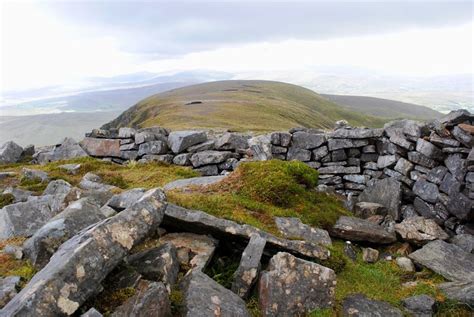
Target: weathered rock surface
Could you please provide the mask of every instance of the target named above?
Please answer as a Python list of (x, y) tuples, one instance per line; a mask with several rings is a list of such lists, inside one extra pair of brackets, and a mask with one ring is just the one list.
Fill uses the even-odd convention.
[(438, 225), (433, 219), (427, 219), (423, 217), (412, 217), (402, 221), (401, 223), (395, 224), (395, 228), (396, 232), (400, 235), (402, 239), (408, 242), (418, 245), (422, 245), (434, 240), (440, 239), (445, 240), (449, 238), (448, 234), (440, 227)]
[(405, 257), (397, 257), (396, 260), (397, 265), (402, 269), (405, 271), (409, 272), (413, 272), (415, 271), (415, 267), (413, 263), (409, 258)]
[(468, 281), (466, 282), (453, 282), (443, 283), (438, 286), (441, 291), (449, 298), (466, 304), (472, 307), (474, 304), (474, 281)]
[(242, 298), (248, 297), (252, 287), (257, 280), (260, 270), (261, 263), (260, 262), (266, 243), (265, 239), (257, 235), (252, 235), (247, 246), (243, 252), (239, 265), (239, 266), (234, 274), (234, 278), (231, 290)]
[(386, 231), (383, 227), (368, 220), (353, 217), (341, 216), (333, 227), (330, 232), (333, 236), (352, 241), (364, 241), (379, 244), (388, 244), (396, 241), (395, 233)]
[(375, 180), (369, 183), (366, 189), (360, 194), (359, 199), (360, 202), (369, 202), (378, 203), (386, 207), (388, 211), (388, 214), (392, 216), (394, 220), (399, 220), (399, 211), (401, 202), (402, 194), (401, 186), (400, 182), (394, 179), (390, 178), (380, 180)]
[(46, 172), (39, 170), (26, 168), (22, 168), (21, 173), (23, 178), (31, 180), (40, 180), (41, 182), (45, 182), (50, 179), (49, 178), (48, 174)]
[(354, 209), (355, 216), (365, 219), (375, 215), (386, 215), (387, 213), (387, 208), (384, 206), (378, 203), (366, 202), (359, 202), (355, 204)]
[(436, 240), (427, 244), (422, 248), (410, 254), (409, 257), (414, 261), (426, 267), (452, 281), (459, 281), (463, 282), (468, 281), (474, 281), (474, 268), (471, 263), (474, 263), (474, 254), (468, 253), (455, 245), (440, 240)]
[(23, 152), (23, 148), (14, 142), (10, 141), (5, 143), (0, 146), (0, 164), (8, 164), (18, 162), (21, 157)]
[(454, 244), (462, 249), (466, 252), (470, 253), (474, 253), (474, 236), (470, 234), (459, 234), (450, 239), (450, 243)]
[(403, 313), (399, 309), (394, 307), (387, 303), (382, 301), (372, 300), (368, 299), (365, 295), (361, 294), (355, 294), (349, 296), (345, 298), (343, 302), (342, 315), (346, 317), (363, 317), (367, 316), (386, 317), (402, 317)]
[(382, 129), (374, 129), (354, 128), (346, 129), (342, 128), (344, 129), (339, 129), (333, 132), (329, 133), (329, 137), (335, 138), (350, 139), (358, 139), (373, 138), (382, 137), (384, 130)]
[(285, 251), (311, 258), (327, 259), (329, 255), (328, 250), (322, 246), (304, 241), (291, 240), (281, 239), (249, 225), (241, 225), (232, 221), (215, 217), (201, 211), (193, 210), (189, 210), (172, 204), (168, 204), (163, 221), (163, 227), (170, 227), (197, 233), (205, 232), (219, 239), (225, 239), (231, 237), (238, 240), (249, 241), (251, 234), (257, 234), (266, 239), (266, 249), (277, 251)]
[(106, 276), (123, 258), (137, 242), (148, 236), (151, 230), (156, 230), (162, 219), (164, 210), (166, 206), (164, 195), (160, 189), (154, 189), (147, 192), (134, 206), (83, 231), (63, 244), (43, 269), (35, 275), (25, 288), (4, 307), (2, 313), (8, 316), (33, 316), (70, 315), (76, 312), (83, 302), (101, 288), (100, 284)]
[(18, 276), (7, 276), (9, 277), (4, 277), (0, 278), (0, 308), (4, 307), (17, 293), (17, 288), (19, 285), (20, 281), (20, 277)]
[(362, 257), (363, 261), (369, 263), (376, 263), (379, 257), (379, 251), (375, 249), (371, 248), (363, 248), (362, 251)]
[(418, 296), (413, 296), (402, 300), (402, 303), (405, 309), (412, 315), (418, 317), (431, 317), (434, 313), (435, 306), (436, 302), (433, 298), (427, 295), (416, 295)]
[(305, 240), (309, 242), (326, 246), (332, 245), (332, 243), (329, 234), (326, 230), (312, 227), (301, 222), (300, 218), (292, 217), (275, 217), (275, 223), (280, 232), (282, 233), (285, 238), (294, 239)]
[(297, 148), (309, 150), (314, 149), (322, 145), (326, 140), (326, 138), (324, 134), (317, 134), (300, 131), (293, 134), (292, 139), (292, 145)]
[(96, 202), (90, 198), (83, 198), (72, 203), (65, 209), (46, 223), (46, 224), (36, 231), (35, 234), (24, 243), (23, 250), (26, 256), (32, 264), (39, 268), (43, 267), (48, 263), (50, 258), (63, 242), (67, 240), (84, 228), (103, 220), (105, 217), (100, 210)]
[(223, 151), (202, 151), (204, 152), (199, 152), (192, 155), (190, 159), (191, 162), (194, 167), (200, 167), (206, 165), (213, 164), (217, 164), (225, 162), (231, 156), (231, 152)]
[(169, 146), (173, 153), (177, 154), (182, 152), (188, 148), (194, 145), (207, 141), (207, 137), (204, 131), (176, 131), (170, 133), (168, 137), (168, 142)]
[(198, 187), (211, 185), (219, 182), (223, 180), (226, 176), (220, 175), (218, 176), (195, 177), (194, 178), (182, 179), (176, 180), (167, 184), (163, 187), (165, 191), (170, 190), (183, 189), (195, 186), (199, 186)]
[(99, 176), (94, 174), (90, 172), (88, 172), (88, 173), (84, 175), (79, 185), (79, 187), (86, 190), (103, 191), (110, 191), (116, 189), (116, 187), (112, 185), (102, 184), (102, 180)]
[(288, 253), (279, 252), (271, 259), (266, 271), (262, 272), (259, 282), (259, 303), (261, 310), (263, 316), (296, 316), (306, 314), (316, 309), (327, 308), (334, 306), (335, 297), (336, 275), (333, 270), (315, 263), (296, 258)]
[(88, 155), (96, 157), (121, 157), (120, 148), (120, 141), (117, 139), (102, 139), (86, 137), (85, 139), (80, 142), (81, 147), (86, 151)]
[(81, 315), (81, 317), (103, 317), (103, 315), (94, 308), (90, 308), (87, 312)]
[(249, 317), (245, 303), (238, 295), (220, 285), (205, 274), (199, 271), (190, 271), (183, 279), (180, 285), (184, 299), (182, 315), (188, 317), (228, 316), (239, 317)]
[(248, 141), (248, 137), (245, 136), (240, 134), (234, 133), (224, 133), (223, 135), (218, 138), (215, 142), (215, 145), (216, 149), (221, 150), (243, 150), (248, 148), (249, 146)]
[(19, 202), (23, 202), (27, 201), (29, 197), (33, 195), (33, 192), (25, 190), (19, 188), (11, 187), (7, 187), (3, 192), (3, 194), (10, 194), (14, 196), (14, 201), (15, 203)]
[(130, 207), (143, 196), (146, 191), (145, 189), (141, 188), (133, 188), (135, 189), (128, 190), (123, 192), (119, 194), (114, 195), (107, 203), (108, 206), (116, 210), (120, 211)]
[(422, 199), (426, 201), (431, 203), (435, 203), (438, 199), (439, 193), (438, 187), (434, 184), (427, 181), (423, 179), (418, 179), (415, 183), (413, 187), (413, 191), (415, 195), (419, 196)]

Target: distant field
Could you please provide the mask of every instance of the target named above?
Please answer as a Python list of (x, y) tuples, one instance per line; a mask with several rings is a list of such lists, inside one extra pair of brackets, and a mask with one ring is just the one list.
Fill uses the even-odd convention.
[(158, 125), (173, 129), (216, 128), (227, 128), (237, 131), (251, 130), (256, 131), (265, 131), (285, 129), (298, 126), (321, 128), (332, 128), (335, 121), (343, 119), (356, 126), (381, 126), (387, 120), (373, 116), (364, 114), (350, 110), (324, 98), (311, 90), (298, 86), (279, 82), (251, 80), (243, 81), (222, 81), (200, 84), (177, 89), (154, 95), (145, 99), (123, 113), (116, 119), (103, 127), (111, 127), (133, 126), (144, 127)]
[(424, 120), (437, 118), (443, 115), (439, 112), (424, 106), (392, 100), (372, 97), (361, 96), (341, 95), (320, 94), (325, 98), (338, 104), (346, 107), (351, 110), (363, 113), (386, 118), (408, 118)]

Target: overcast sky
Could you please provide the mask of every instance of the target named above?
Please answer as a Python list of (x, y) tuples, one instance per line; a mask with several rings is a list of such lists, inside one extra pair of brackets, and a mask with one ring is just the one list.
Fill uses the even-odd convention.
[(92, 76), (111, 76), (142, 71), (167, 72), (194, 70), (209, 70), (235, 73), (279, 71), (306, 71), (319, 67), (355, 67), (387, 74), (407, 76), (424, 76), (474, 73), (473, 68), (473, 2), (393, 1), (376, 2), (346, 1), (271, 2), (267, 1), (210, 2), (192, 1), (156, 1), (150, 2), (128, 1), (1, 1), (1, 89), (5, 91), (56, 85), (63, 86), (72, 85)]

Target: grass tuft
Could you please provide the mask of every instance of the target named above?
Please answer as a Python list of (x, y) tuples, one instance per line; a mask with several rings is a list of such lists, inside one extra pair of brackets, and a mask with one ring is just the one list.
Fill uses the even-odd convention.
[(8, 193), (6, 194), (0, 194), (0, 209), (4, 207), (13, 203), (15, 199), (15, 198), (12, 194)]

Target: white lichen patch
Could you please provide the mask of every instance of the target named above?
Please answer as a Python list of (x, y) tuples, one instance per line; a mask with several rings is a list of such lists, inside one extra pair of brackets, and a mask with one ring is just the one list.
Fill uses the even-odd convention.
[(130, 231), (128, 230), (123, 230), (122, 226), (117, 223), (113, 223), (115, 224), (111, 224), (110, 228), (111, 232), (112, 240), (119, 243), (121, 246), (129, 250), (133, 247), (133, 245), (134, 241)]
[(76, 267), (76, 278), (80, 280), (81, 279), (85, 276), (85, 270), (83, 266), (81, 265), (80, 265)]

